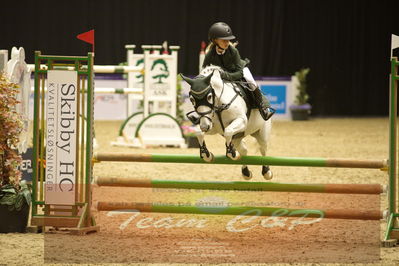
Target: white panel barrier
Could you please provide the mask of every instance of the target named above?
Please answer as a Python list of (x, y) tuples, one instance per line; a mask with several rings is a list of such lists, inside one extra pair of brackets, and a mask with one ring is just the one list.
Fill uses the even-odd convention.
[[(143, 94), (128, 94), (127, 99), (127, 118), (122, 125), (119, 134), (117, 141), (112, 143), (114, 145), (125, 146), (142, 147), (150, 145), (157, 146), (174, 146), (185, 147), (185, 142), (180, 127), (175, 119), (176, 115), (177, 62), (177, 56), (180, 46), (170, 46), (171, 53), (169, 54), (166, 44), (161, 55), (162, 45), (142, 45), (143, 54), (134, 54), (135, 45), (126, 45), (127, 53), (127, 62), (129, 67), (143, 67), (143, 72), (128, 73), (128, 88), (143, 88)], [(139, 125), (136, 120), (139, 116), (135, 115), (134, 110), (142, 104), (143, 109), (142, 119)], [(162, 126), (162, 130), (156, 128), (155, 123)], [(177, 127), (180, 130), (170, 130)]]
[(0, 50), (0, 72), (4, 71), (5, 72), (7, 67), (8, 57), (8, 50)]

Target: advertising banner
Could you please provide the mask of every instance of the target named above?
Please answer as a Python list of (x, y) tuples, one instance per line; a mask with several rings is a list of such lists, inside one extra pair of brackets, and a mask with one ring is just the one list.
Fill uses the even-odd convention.
[(48, 70), (48, 90), (46, 96), (47, 103), (46, 108), (46, 145), (45, 190), (45, 200), (46, 204), (74, 204), (76, 191), (75, 184), (77, 170), (76, 151), (77, 127), (78, 112), (77, 111), (77, 71)]

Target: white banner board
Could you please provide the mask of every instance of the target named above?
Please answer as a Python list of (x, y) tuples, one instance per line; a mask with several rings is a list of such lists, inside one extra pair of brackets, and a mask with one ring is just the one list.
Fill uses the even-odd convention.
[(391, 57), (393, 57), (393, 50), (399, 47), (399, 36), (392, 34), (391, 37)]
[(160, 110), (159, 106), (155, 106), (153, 112), (158, 112), (165, 111), (165, 108), (170, 109), (167, 113), (174, 117), (176, 116), (176, 96), (177, 74), (177, 57), (173, 55), (168, 55), (150, 54), (148, 50), (144, 50), (144, 63), (145, 67), (144, 84), (146, 84), (144, 90), (144, 117), (149, 116), (149, 102), (168, 102), (169, 104), (162, 107), (164, 110)]
[(77, 88), (77, 71), (48, 70), (48, 90), (46, 96), (46, 145), (45, 192), (45, 200), (46, 204), (50, 204), (71, 205), (75, 203), (75, 197), (76, 189), (75, 184), (77, 171), (76, 150), (77, 126), (78, 115), (77, 108), (78, 105), (77, 100), (78, 93)]
[[(128, 87), (131, 88), (144, 88), (144, 76), (142, 72), (129, 72), (128, 75), (128, 83), (129, 81)], [(130, 59), (129, 66), (133, 66), (140, 67), (144, 68), (144, 55), (142, 54), (131, 54), (129, 59), (128, 60)]]
[(177, 121), (169, 115), (164, 113), (155, 113), (144, 119), (139, 130), (139, 138), (142, 142), (143, 146), (157, 146), (161, 145), (168, 146), (179, 146), (185, 149), (186, 145), (183, 137), (181, 128)]
[(122, 120), (126, 119), (127, 107), (127, 95), (119, 94), (95, 94), (94, 99), (94, 120)]

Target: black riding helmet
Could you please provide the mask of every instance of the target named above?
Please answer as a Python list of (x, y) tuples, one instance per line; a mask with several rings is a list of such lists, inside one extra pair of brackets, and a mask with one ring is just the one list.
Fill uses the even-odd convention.
[(214, 23), (210, 28), (208, 32), (208, 37), (210, 41), (214, 40), (215, 39), (232, 40), (235, 39), (235, 38), (229, 25), (223, 22), (216, 22), (218, 23)]

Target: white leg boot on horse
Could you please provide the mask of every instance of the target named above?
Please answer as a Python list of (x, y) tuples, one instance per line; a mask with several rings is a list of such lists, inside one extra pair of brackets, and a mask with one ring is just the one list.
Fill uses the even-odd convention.
[(199, 133), (201, 134), (197, 134), (197, 138), (199, 143), (200, 149), (200, 156), (204, 161), (208, 162), (212, 162), (214, 158), (214, 157), (213, 153), (208, 150), (205, 143), (204, 137), (204, 133)]

